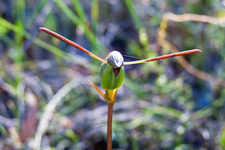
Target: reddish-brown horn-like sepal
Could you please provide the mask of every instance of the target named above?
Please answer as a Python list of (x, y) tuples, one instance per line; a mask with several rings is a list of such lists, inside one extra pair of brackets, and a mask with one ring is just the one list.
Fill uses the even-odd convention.
[(124, 62), (124, 65), (128, 65), (135, 64), (143, 63), (151, 61), (157, 61), (155, 60), (165, 59), (167, 58), (179, 56), (191, 54), (201, 52), (201, 50), (197, 49), (193, 49), (195, 50), (191, 50), (180, 52), (170, 54), (156, 57), (152, 58), (146, 59), (135, 61), (128, 62)]

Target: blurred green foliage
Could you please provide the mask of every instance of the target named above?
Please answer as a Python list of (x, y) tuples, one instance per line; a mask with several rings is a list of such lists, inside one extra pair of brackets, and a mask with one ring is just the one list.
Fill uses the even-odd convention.
[[(97, 94), (95, 90), (87, 83), (88, 79), (98, 84), (100, 80), (99, 76), (100, 62), (90, 59), (90, 57), (76, 49), (43, 32), (39, 31), (39, 27), (44, 26), (66, 37), (102, 57), (106, 57), (109, 52), (115, 49), (126, 55), (134, 56), (141, 59), (169, 53), (170, 52), (157, 44), (157, 34), (163, 15), (167, 12), (178, 14), (188, 13), (205, 15), (215, 17), (225, 17), (225, 11), (223, 3), (218, 0), (186, 0), (182, 1), (142, 0), (127, 0), (123, 1), (115, 0), (102, 1), (98, 0), (69, 0), (65, 1), (57, 0), (23, 0), (15, 1), (0, 1), (0, 138), (0, 149), (32, 149), (36, 139), (38, 122), (50, 101), (54, 99), (54, 95), (65, 85), (73, 79), (77, 87), (69, 87), (68, 92), (56, 105), (48, 126), (41, 139), (41, 148), (60, 149), (105, 149), (107, 105)], [(203, 81), (188, 73), (175, 59), (170, 59), (138, 65), (125, 66), (126, 78), (123, 86), (119, 89), (114, 108), (113, 139), (113, 149), (174, 149), (178, 150), (201, 149), (224, 149), (225, 100), (224, 102), (225, 92), (224, 87), (216, 85), (214, 81)], [(225, 49), (225, 32), (224, 23), (217, 25), (191, 21), (176, 23), (169, 20), (166, 39), (181, 51), (196, 48), (202, 49), (202, 53), (185, 56), (189, 63), (195, 67), (213, 76), (225, 79), (224, 67)]]

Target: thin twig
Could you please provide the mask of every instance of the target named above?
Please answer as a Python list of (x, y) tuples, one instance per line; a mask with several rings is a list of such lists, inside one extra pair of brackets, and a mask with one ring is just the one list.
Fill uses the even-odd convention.
[[(225, 17), (219, 18), (212, 17), (203, 15), (192, 14), (188, 14), (178, 15), (171, 13), (165, 13), (160, 24), (160, 27), (158, 31), (158, 41), (157, 39), (158, 44), (164, 48), (169, 50), (174, 53), (174, 52), (178, 52), (178, 49), (172, 44), (169, 41), (165, 40), (166, 35), (167, 23), (170, 20), (176, 22), (195, 21), (199, 22), (203, 22), (218, 25), (223, 25), (221, 24), (225, 23)], [(191, 74), (199, 78), (215, 85), (225, 86), (225, 80), (221, 78), (215, 77), (205, 72), (199, 70), (194, 67), (189, 63), (188, 63), (184, 57), (180, 56), (181, 57), (176, 57), (176, 58), (183, 68)]]
[[(199, 70), (194, 67), (183, 57), (176, 57), (177, 60), (186, 71), (195, 76), (201, 79), (214, 84), (218, 85), (223, 86), (225, 87), (225, 80), (221, 79), (223, 78), (214, 77), (211, 75), (205, 72)], [(176, 52), (179, 50), (175, 47), (169, 42), (164, 39), (160, 38), (159, 40), (158, 38), (158, 43), (163, 47), (172, 51), (172, 52)]]
[(225, 17), (218, 18), (214, 17), (212, 17), (204, 15), (193, 14), (189, 14), (185, 13), (187, 14), (177, 15), (169, 12), (164, 15), (165, 19), (168, 19), (175, 22), (180, 22), (191, 21), (202, 22), (218, 25), (223, 25), (221, 24), (225, 23)]

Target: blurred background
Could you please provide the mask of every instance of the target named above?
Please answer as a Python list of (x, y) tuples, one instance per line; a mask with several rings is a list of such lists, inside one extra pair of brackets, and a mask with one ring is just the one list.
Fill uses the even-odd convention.
[(51, 149), (104, 150), (106, 146), (107, 104), (87, 81), (89, 80), (100, 87), (99, 67), (101, 63), (88, 55), (57, 39), (39, 30), (39, 27), (45, 27), (68, 38), (104, 59), (113, 50), (118, 50), (123, 54), (126, 61), (148, 58), (180, 51), (198, 48), (203, 51), (200, 53), (136, 65), (125, 66), (126, 77), (123, 86), (119, 89), (114, 107), (113, 126), (113, 149), (137, 149), (186, 150), (197, 149), (204, 150), (225, 149), (225, 67), (225, 10), (224, 1), (218, 0), (185, 0), (181, 1), (173, 0), (168, 1), (164, 0), (69, 0), (0, 0), (0, 149), (12, 150), (17, 149), (30, 149), (34, 148)]

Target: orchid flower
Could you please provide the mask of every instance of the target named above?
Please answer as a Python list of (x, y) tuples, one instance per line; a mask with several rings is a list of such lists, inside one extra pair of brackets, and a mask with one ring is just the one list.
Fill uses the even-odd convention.
[(129, 65), (142, 63), (159, 60), (168, 58), (172, 57), (186, 55), (201, 52), (201, 50), (197, 49), (189, 50), (181, 52), (174, 53), (166, 55), (141, 60), (128, 62), (124, 62), (123, 56), (122, 56), (120, 52), (116, 51), (112, 51), (105, 59), (103, 59), (92, 53), (86, 49), (70, 40), (46, 28), (41, 27), (40, 30), (41, 30), (65, 42), (80, 50), (94, 58), (95, 58), (102, 62), (100, 69), (101, 85), (102, 89), (106, 89), (104, 94), (97, 86), (95, 86), (92, 82), (88, 81), (107, 102), (108, 106), (108, 111), (107, 132), (107, 150), (111, 150), (112, 148), (112, 121), (113, 107), (117, 93), (117, 89), (120, 88), (123, 83), (124, 79), (124, 65)]
[(97, 87), (92, 83), (89, 80), (89, 82), (98, 92), (108, 103), (114, 103), (114, 102), (116, 95), (117, 89), (120, 88), (123, 82), (124, 78), (124, 65), (127, 65), (138, 64), (153, 61), (164, 59), (172, 57), (186, 55), (201, 52), (201, 50), (197, 49), (189, 50), (170, 54), (146, 59), (136, 61), (124, 62), (123, 56), (122, 56), (120, 52), (116, 51), (112, 51), (105, 59), (103, 59), (92, 53), (86, 49), (70, 40), (46, 28), (42, 27), (39, 29), (65, 42), (80, 50), (85, 53), (98, 60), (102, 62), (102, 64), (100, 68), (101, 84), (102, 89), (106, 90), (105, 94)]

